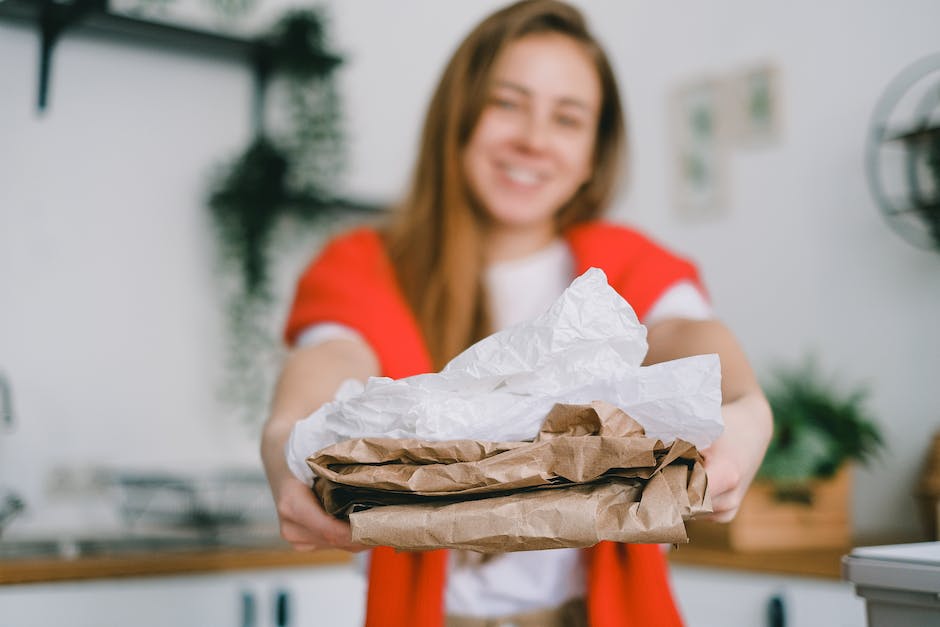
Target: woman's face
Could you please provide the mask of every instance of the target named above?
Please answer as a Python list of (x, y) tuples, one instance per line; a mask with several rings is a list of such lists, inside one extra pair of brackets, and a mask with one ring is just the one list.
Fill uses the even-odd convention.
[(553, 216), (591, 176), (597, 122), (601, 104), (600, 81), (591, 57), (579, 43), (560, 33), (527, 35), (508, 45), (496, 60), (486, 105), (463, 153), (463, 165), (471, 190), (490, 218), (492, 227), (498, 229), (553, 229)]

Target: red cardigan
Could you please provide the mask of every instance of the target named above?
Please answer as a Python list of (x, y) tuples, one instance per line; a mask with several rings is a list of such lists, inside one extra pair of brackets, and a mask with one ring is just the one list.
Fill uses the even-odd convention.
[[(285, 340), (291, 345), (302, 330), (315, 323), (329, 321), (344, 324), (360, 332), (378, 357), (383, 377), (399, 378), (432, 371), (431, 360), (415, 318), (405, 301), (379, 235), (373, 230), (362, 228), (332, 240), (302, 275), (285, 331)], [(673, 627), (683, 625), (671, 595), (665, 561), (659, 546), (602, 542), (586, 551), (587, 558), (589, 623), (595, 627)], [(694, 265), (671, 254), (641, 234), (624, 227), (596, 222), (571, 228), (565, 235), (576, 262), (576, 276), (595, 266), (604, 270), (610, 284), (629, 302), (641, 320), (660, 295), (679, 280), (689, 280), (701, 285)], [(447, 561), (446, 550), (408, 553), (384, 547), (376, 548), (371, 558), (366, 627), (441, 627), (444, 623), (443, 595)]]

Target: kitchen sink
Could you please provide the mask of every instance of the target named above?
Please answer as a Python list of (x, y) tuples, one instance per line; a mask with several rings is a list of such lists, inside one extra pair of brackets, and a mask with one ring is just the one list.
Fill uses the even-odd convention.
[(65, 556), (67, 547), (63, 546), (57, 540), (21, 540), (5, 542), (0, 540), (0, 559), (47, 558)]
[[(277, 518), (265, 477), (259, 470), (228, 469), (194, 474), (118, 471), (103, 471), (100, 480), (105, 485), (124, 524), (106, 529), (73, 529), (0, 536), (0, 560), (27, 559), (73, 559), (82, 557), (139, 555), (220, 550), (230, 548), (258, 548), (284, 546), (278, 535)], [(6, 509), (0, 508), (0, 514), (7, 510), (17, 513), (23, 509), (21, 501), (8, 499)]]

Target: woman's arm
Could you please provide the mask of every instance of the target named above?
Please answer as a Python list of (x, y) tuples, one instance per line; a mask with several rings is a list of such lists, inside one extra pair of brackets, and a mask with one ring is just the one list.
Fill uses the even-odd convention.
[(261, 455), (280, 521), (281, 535), (298, 550), (313, 550), (321, 548), (339, 548), (347, 550), (360, 550), (366, 547), (352, 544), (349, 525), (334, 518), (326, 513), (309, 487), (293, 475), (288, 468), (285, 455), (285, 445), (295, 423), (332, 399), (340, 384), (349, 377), (364, 380), (379, 373), (379, 362), (372, 350), (363, 342), (349, 339), (334, 339), (314, 346), (295, 349), (287, 356), (274, 392), (270, 417), (264, 426), (262, 434)]
[(656, 323), (648, 328), (649, 351), (645, 363), (646, 365), (698, 354), (717, 353), (721, 360), (722, 414), (726, 431), (703, 453), (714, 513), (709, 518), (721, 522), (727, 522), (733, 519), (744, 495), (759, 467), (770, 439), (773, 427), (770, 407), (740, 346), (728, 328), (716, 320), (699, 321), (679, 319), (669, 319)]

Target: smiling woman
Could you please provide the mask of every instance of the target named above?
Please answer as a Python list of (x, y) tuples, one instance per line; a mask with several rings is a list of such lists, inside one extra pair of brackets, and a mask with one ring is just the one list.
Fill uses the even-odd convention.
[(618, 86), (604, 51), (589, 32), (582, 15), (570, 6), (551, 2), (522, 2), (497, 12), (478, 25), (461, 44), (444, 70), (428, 109), (411, 187), (387, 233), (388, 253), (405, 296), (414, 311), (437, 368), (468, 345), (492, 331), (482, 276), (486, 263), (522, 257), (546, 247), (570, 226), (596, 218), (610, 202), (621, 172), (624, 144), (624, 126)]
[[(285, 336), (294, 349), (286, 359), (263, 438), (262, 454), (278, 508), (283, 536), (301, 551), (332, 547), (356, 550), (349, 525), (327, 515), (309, 488), (288, 471), (283, 448), (294, 423), (333, 398), (344, 379), (383, 375), (398, 378), (435, 371), (476, 340), (545, 311), (575, 276), (599, 266), (649, 330), (648, 364), (701, 353), (719, 353), (722, 364), (722, 415), (728, 430), (704, 455), (717, 519), (727, 520), (734, 514), (766, 448), (770, 427), (769, 411), (751, 369), (732, 335), (713, 318), (695, 267), (633, 230), (597, 220), (609, 203), (622, 168), (625, 132), (618, 88), (605, 55), (577, 8), (552, 0), (526, 0), (496, 11), (471, 31), (448, 62), (432, 98), (425, 121), (412, 183), (390, 224), (382, 230), (362, 229), (335, 238), (301, 277)], [(384, 546), (373, 550), (370, 561), (367, 625), (418, 626), (447, 624), (476, 625), (491, 619), (527, 625), (678, 625), (682, 622), (670, 594), (664, 558), (657, 545), (617, 545), (604, 541), (584, 552), (573, 548), (501, 554), (483, 560), (454, 552), (403, 553)]]

